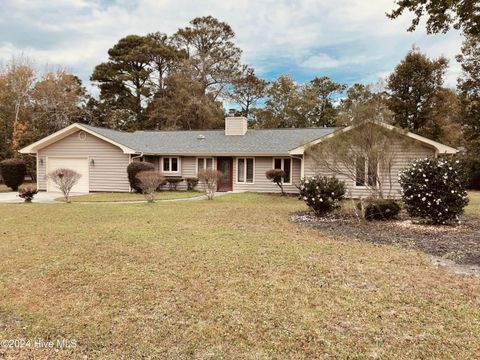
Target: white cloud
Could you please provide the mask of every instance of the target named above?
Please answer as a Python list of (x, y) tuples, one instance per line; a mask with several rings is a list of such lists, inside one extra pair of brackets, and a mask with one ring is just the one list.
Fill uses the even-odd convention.
[[(330, 76), (355, 81), (372, 78), (379, 74), (388, 73), (410, 48), (414, 42), (430, 55), (434, 56), (443, 51), (452, 61), (460, 46), (458, 35), (426, 36), (423, 27), (413, 34), (405, 32), (410, 20), (408, 16), (394, 21), (389, 20), (384, 14), (393, 8), (393, 0), (358, 1), (354, 0), (205, 0), (201, 1), (181, 0), (146, 0), (106, 2), (99, 0), (37, 0), (33, 2), (25, 0), (4, 0), (3, 9), (0, 19), (0, 59), (7, 59), (15, 53), (23, 52), (41, 63), (59, 64), (70, 68), (87, 81), (94, 66), (107, 58), (107, 50), (120, 38), (128, 34), (144, 34), (155, 31), (172, 33), (180, 27), (186, 26), (191, 19), (198, 16), (212, 15), (229, 23), (237, 34), (236, 44), (243, 49), (243, 61), (255, 67), (259, 74), (267, 76), (282, 72), (299, 73), (305, 77), (317, 75), (319, 71), (326, 71)], [(449, 84), (455, 77), (459, 68), (454, 66), (448, 74)]]
[(307, 58), (303, 63), (302, 61), (301, 66), (312, 69), (319, 70), (332, 68), (336, 68), (342, 64), (342, 62), (329, 56), (328, 54), (320, 53)]
[(362, 54), (356, 55), (352, 55), (344, 57), (340, 59), (333, 58), (327, 54), (323, 53), (319, 53), (309, 57), (299, 65), (303, 67), (315, 70), (323, 70), (355, 65), (365, 64), (376, 59), (373, 57), (369, 58)]

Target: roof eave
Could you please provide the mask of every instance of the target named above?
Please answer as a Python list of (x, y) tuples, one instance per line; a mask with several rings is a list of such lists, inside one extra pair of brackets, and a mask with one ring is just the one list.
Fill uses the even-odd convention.
[(209, 156), (211, 157), (215, 156), (220, 157), (227, 157), (242, 156), (249, 157), (272, 156), (282, 156), (286, 157), (290, 156), (290, 152), (278, 152), (274, 153), (270, 152), (269, 153), (261, 152), (193, 152), (189, 153), (181, 152), (169, 152), (171, 153), (163, 152), (147, 152), (137, 152), (137, 154), (142, 154), (145, 156), (171, 156), (194, 157), (205, 157)]

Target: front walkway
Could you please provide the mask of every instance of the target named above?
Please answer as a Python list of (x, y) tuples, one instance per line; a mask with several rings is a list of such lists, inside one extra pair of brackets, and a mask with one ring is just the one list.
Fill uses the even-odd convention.
[[(42, 191), (36, 194), (32, 202), (35, 203), (51, 203), (49, 204), (58, 203), (54, 200), (63, 195), (59, 194), (61, 193), (47, 192)], [(21, 203), (25, 201), (18, 196), (18, 192), (4, 192), (0, 194), (0, 203)], [(77, 195), (82, 195), (80, 194), (74, 194)]]
[[(32, 203), (45, 203), (52, 204), (65, 203), (61, 201), (55, 201), (55, 199), (62, 197), (62, 193), (48, 192), (42, 191), (35, 195)], [(21, 203), (25, 201), (18, 196), (18, 192), (5, 192), (0, 194), (0, 203)], [(77, 204), (125, 204), (146, 203), (146, 200), (140, 200), (136, 201), (119, 201), (115, 202), (111, 201), (99, 202), (98, 201), (94, 202), (74, 202)], [(170, 199), (160, 200), (156, 200), (156, 202), (165, 202), (188, 201), (192, 201), (205, 200), (208, 198), (204, 195), (200, 195), (202, 196), (198, 196), (187, 198)], [(217, 192), (214, 197), (218, 197), (231, 193), (229, 192)], [(83, 193), (72, 193), (71, 196), (82, 195), (86, 195)]]

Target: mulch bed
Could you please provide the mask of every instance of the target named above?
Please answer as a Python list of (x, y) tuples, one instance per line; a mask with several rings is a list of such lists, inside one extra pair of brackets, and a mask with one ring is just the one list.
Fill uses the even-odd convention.
[(480, 218), (472, 216), (462, 216), (460, 225), (454, 226), (435, 226), (416, 223), (404, 217), (391, 221), (371, 221), (365, 224), (359, 221), (354, 214), (340, 212), (325, 218), (319, 218), (308, 212), (299, 212), (291, 215), (291, 221), (308, 225), (334, 235), (368, 241), (376, 244), (397, 245), (411, 249), (417, 249), (433, 256), (450, 260), (457, 264), (480, 266)]

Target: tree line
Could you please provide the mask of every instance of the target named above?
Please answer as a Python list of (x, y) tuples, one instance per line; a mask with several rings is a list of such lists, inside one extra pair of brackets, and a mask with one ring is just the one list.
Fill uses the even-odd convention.
[[(35, 70), (37, 65), (22, 57), (13, 59), (0, 70), (0, 159), (17, 156), (16, 150), (74, 122), (80, 122), (127, 131), (142, 129), (200, 129), (221, 128), (226, 111), (223, 104), (234, 104), (236, 115), (246, 116), (254, 128), (345, 126), (353, 121), (352, 116), (376, 118), (450, 145), (466, 147), (471, 170), (480, 174), (480, 141), (478, 136), (480, 117), (480, 39), (463, 12), (459, 17), (451, 15), (449, 21), (428, 13), (433, 20), (427, 22), (430, 32), (447, 31), (449, 22), (463, 29), (465, 38), (461, 53), (457, 58), (463, 68), (456, 90), (444, 86), (448, 60), (442, 57), (433, 60), (416, 48), (412, 48), (387, 78), (377, 84), (355, 84), (349, 86), (320, 75), (305, 83), (297, 83), (290, 75), (282, 75), (271, 82), (257, 76), (254, 69), (241, 63), (241, 50), (235, 44), (235, 33), (228, 24), (210, 16), (195, 18), (185, 27), (170, 35), (158, 32), (145, 35), (130, 35), (121, 39), (108, 50), (108, 60), (96, 66), (90, 79), (100, 90), (99, 98), (95, 98), (88, 93), (78, 77), (64, 70), (46, 71), (41, 75)], [(415, 11), (413, 2), (397, 1), (398, 8), (388, 16), (396, 18), (405, 10)], [(457, 9), (449, 9), (452, 14)]]

